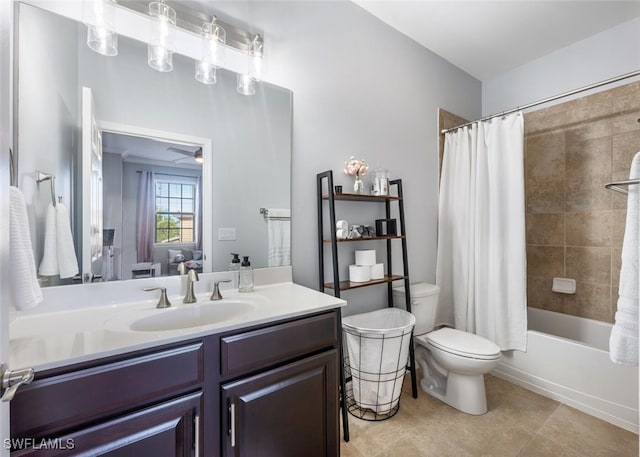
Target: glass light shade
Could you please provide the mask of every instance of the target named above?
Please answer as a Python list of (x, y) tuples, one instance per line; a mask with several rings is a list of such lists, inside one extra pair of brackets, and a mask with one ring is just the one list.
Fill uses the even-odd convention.
[(211, 85), (215, 84), (217, 80), (216, 70), (216, 66), (202, 62), (203, 61), (195, 61), (195, 76), (196, 80), (204, 84)]
[(249, 56), (249, 68), (248, 72), (251, 77), (255, 80), (259, 81), (262, 79), (264, 70), (263, 65), (263, 47), (264, 45), (262, 37), (260, 35), (256, 35), (252, 41), (248, 54)]
[(115, 0), (86, 0), (83, 4), (83, 8), (82, 13), (83, 17), (83, 21), (87, 26), (87, 45), (94, 51), (102, 55), (109, 56), (115, 56), (118, 52), (118, 40), (115, 31)]
[(151, 68), (161, 72), (169, 72), (173, 69), (172, 59), (175, 48), (175, 35), (176, 13), (174, 9), (162, 2), (153, 2), (149, 4), (149, 14), (152, 18), (150, 36), (148, 47), (148, 63)]
[(255, 80), (250, 75), (246, 74), (237, 74), (237, 92), (242, 95), (254, 95), (256, 91), (255, 86)]
[(224, 29), (215, 22), (215, 17), (212, 22), (204, 23), (202, 29), (202, 55), (201, 60), (195, 63), (195, 78), (200, 82), (206, 84), (216, 84), (216, 69), (224, 65), (224, 56), (226, 37), (226, 33)]

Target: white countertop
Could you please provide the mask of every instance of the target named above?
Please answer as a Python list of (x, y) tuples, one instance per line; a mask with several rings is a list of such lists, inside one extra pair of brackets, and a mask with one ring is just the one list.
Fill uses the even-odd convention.
[[(223, 291), (224, 300), (220, 302), (209, 302), (209, 293), (197, 293), (198, 304), (185, 304), (175, 297), (171, 297), (172, 307), (164, 309), (156, 309), (157, 297), (143, 301), (85, 307), (73, 307), (69, 310), (20, 314), (10, 325), (10, 367), (31, 367), (39, 371), (155, 346), (275, 321), (345, 306), (346, 301), (290, 282), (259, 286), (252, 293), (239, 293), (236, 289)], [(242, 311), (226, 317), (222, 321), (194, 327), (157, 331), (146, 331), (132, 330), (131, 325), (147, 317), (179, 312), (183, 308), (193, 306), (214, 307), (218, 304), (232, 308), (235, 302), (243, 302)], [(168, 314), (167, 322), (171, 322), (174, 315)]]

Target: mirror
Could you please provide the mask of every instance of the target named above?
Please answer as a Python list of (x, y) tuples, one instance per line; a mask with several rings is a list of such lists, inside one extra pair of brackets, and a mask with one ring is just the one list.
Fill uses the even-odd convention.
[[(261, 81), (252, 97), (236, 93), (236, 74), (219, 68), (216, 85), (205, 86), (194, 79), (194, 60), (175, 54), (173, 72), (160, 73), (148, 67), (146, 44), (120, 35), (118, 56), (106, 57), (95, 53), (86, 46), (86, 26), (35, 6), (20, 3), (18, 32), (17, 123), (18, 184), (26, 198), (36, 266), (43, 258), (47, 208), (52, 200), (50, 184), (55, 183), (55, 198), (69, 209), (75, 249), (81, 273), (99, 274), (106, 280), (175, 273), (176, 259), (193, 260), (192, 267), (207, 271), (226, 271), (233, 251), (250, 257), (253, 268), (269, 266), (274, 247), (269, 245), (269, 231), (280, 229), (260, 212), (261, 208), (290, 208), (291, 118), (292, 92)], [(147, 238), (153, 239), (151, 257), (143, 260), (150, 268), (137, 270), (141, 230), (137, 227), (141, 212), (138, 177), (153, 170), (155, 215)], [(82, 127), (88, 101), (83, 99), (83, 87), (90, 90), (95, 121), (93, 128)], [(46, 275), (42, 285), (72, 284), (75, 280)], [(92, 144), (94, 157), (100, 156), (102, 164), (87, 169), (86, 155)], [(36, 171), (54, 175), (56, 180), (36, 183)], [(94, 177), (94, 194), (88, 191), (87, 176)], [(164, 186), (179, 193), (163, 195)], [(202, 156), (202, 164), (195, 165), (196, 152)], [(290, 239), (278, 241), (290, 250)], [(283, 260), (272, 257), (272, 266)]]

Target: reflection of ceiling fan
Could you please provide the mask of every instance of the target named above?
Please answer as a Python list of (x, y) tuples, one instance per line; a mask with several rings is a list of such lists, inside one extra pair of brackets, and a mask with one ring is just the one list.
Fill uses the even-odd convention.
[[(200, 147), (195, 151), (191, 151), (174, 147), (168, 147), (167, 150), (179, 153), (193, 158), (196, 162), (201, 163), (203, 162), (202, 151), (202, 147)], [(177, 160), (181, 160), (183, 159), (179, 159)]]

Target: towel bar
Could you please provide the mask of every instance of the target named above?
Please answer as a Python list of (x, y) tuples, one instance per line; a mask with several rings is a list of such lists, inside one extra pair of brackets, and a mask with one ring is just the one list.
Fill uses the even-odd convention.
[(51, 199), (54, 206), (58, 204), (55, 195), (55, 176), (50, 174), (44, 173), (36, 169), (36, 181), (38, 184), (49, 179), (51, 188)]
[(628, 190), (619, 186), (627, 186), (636, 184), (640, 184), (640, 179), (629, 179), (631, 180), (618, 181), (606, 183), (604, 187), (609, 190), (619, 193), (624, 194), (628, 194)]

